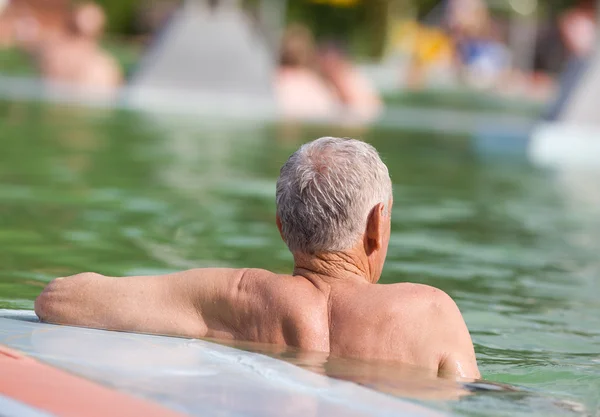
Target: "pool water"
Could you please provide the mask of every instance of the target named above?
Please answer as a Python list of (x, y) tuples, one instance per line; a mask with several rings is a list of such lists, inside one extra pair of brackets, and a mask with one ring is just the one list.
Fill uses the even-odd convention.
[(395, 188), (394, 222), (387, 264), (382, 279), (384, 283), (411, 281), (437, 286), (452, 295), (462, 310), (473, 337), (481, 370), (486, 380), (509, 385), (511, 389), (466, 390), (451, 381), (431, 377), (427, 372), (396, 364), (351, 361), (340, 358), (320, 361), (307, 360), (305, 353), (240, 346), (285, 359), (307, 368), (467, 416), (562, 415), (598, 416), (600, 412), (600, 183), (595, 173), (543, 171), (520, 160), (478, 156), (472, 152), (468, 138), (395, 130), (305, 126), (209, 120), (180, 116), (143, 115), (122, 111), (0, 101), (0, 308), (31, 309), (35, 297), (52, 278), (89, 270), (109, 275), (152, 274), (205, 266), (257, 267), (282, 272), (291, 271), (291, 258), (274, 227), (274, 190), (279, 167), (301, 143), (323, 135), (354, 136), (374, 143), (389, 166)]

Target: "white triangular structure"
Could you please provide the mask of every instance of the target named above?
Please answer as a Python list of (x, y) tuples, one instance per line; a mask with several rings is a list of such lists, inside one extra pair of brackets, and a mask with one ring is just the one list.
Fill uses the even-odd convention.
[(207, 0), (197, 0), (185, 4), (175, 14), (141, 61), (125, 92), (125, 102), (147, 105), (151, 103), (170, 105), (187, 105), (201, 101), (213, 103), (226, 101), (241, 104), (266, 105), (273, 100), (273, 81), (276, 61), (265, 40), (235, 0), (221, 1), (215, 6), (211, 6)]

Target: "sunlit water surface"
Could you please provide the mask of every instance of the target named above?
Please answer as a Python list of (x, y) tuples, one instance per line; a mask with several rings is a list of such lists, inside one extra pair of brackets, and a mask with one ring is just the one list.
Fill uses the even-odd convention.
[(354, 136), (373, 142), (389, 166), (395, 188), (394, 226), (383, 282), (417, 282), (437, 286), (455, 298), (473, 335), (480, 367), (486, 380), (509, 385), (509, 390), (494, 386), (464, 387), (452, 381), (438, 379), (421, 370), (395, 364), (316, 358), (301, 352), (248, 345), (238, 346), (282, 358), (314, 371), (349, 380), (396, 395), (468, 416), (561, 415), (598, 415), (600, 387), (600, 180), (589, 172), (545, 172), (518, 160), (483, 160), (472, 153), (466, 138), (387, 130), (365, 130), (238, 123), (181, 117), (160, 117), (113, 111), (0, 102), (0, 308), (31, 309), (35, 297), (52, 278), (89, 270), (110, 275), (155, 274), (202, 266), (258, 267), (289, 273), (292, 261), (274, 226), (274, 186), (280, 165), (303, 142), (325, 135)]

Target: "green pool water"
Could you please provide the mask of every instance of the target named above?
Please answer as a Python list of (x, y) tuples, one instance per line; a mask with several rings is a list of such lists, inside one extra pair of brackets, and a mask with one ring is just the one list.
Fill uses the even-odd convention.
[[(394, 222), (388, 261), (382, 280), (386, 283), (408, 281), (430, 284), (447, 291), (458, 302), (472, 333), (484, 379), (511, 385), (520, 391), (478, 392), (449, 399), (430, 399), (447, 381), (426, 380), (420, 371), (396, 365), (333, 360), (312, 369), (342, 378), (468, 416), (561, 415), (600, 415), (600, 180), (591, 173), (542, 171), (521, 160), (482, 159), (471, 152), (468, 138), (378, 129), (362, 130), (209, 120), (195, 117), (143, 115), (128, 112), (0, 101), (0, 308), (31, 309), (36, 296), (50, 279), (88, 270), (110, 275), (159, 273), (202, 266), (260, 267), (289, 273), (292, 261), (274, 226), (274, 184), (280, 165), (301, 143), (324, 135), (353, 136), (367, 140), (378, 148), (389, 167), (395, 187)], [(287, 352), (276, 355), (311, 369), (300, 352)]]

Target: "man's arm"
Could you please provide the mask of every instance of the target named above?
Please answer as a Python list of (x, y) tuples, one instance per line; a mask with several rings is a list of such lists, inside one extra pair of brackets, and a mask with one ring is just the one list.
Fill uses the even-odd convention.
[(219, 317), (224, 303), (227, 304), (230, 290), (243, 276), (244, 270), (214, 269), (201, 269), (161, 276), (113, 278), (91, 273), (80, 274), (72, 277), (56, 279), (49, 284), (35, 301), (35, 312), (43, 322), (124, 331), (169, 335), (194, 338), (203, 337), (233, 337), (231, 331)]
[(436, 290), (432, 311), (432, 336), (435, 340), (434, 345), (441, 351), (438, 370), (439, 375), (448, 375), (459, 376), (464, 378), (479, 379), (481, 375), (478, 368), (472, 340), (465, 322), (459, 308), (450, 296), (440, 290)]

